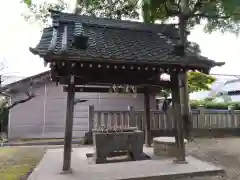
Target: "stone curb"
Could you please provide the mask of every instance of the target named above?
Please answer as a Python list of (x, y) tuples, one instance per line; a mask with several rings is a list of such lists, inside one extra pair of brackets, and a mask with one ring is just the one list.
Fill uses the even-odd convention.
[[(19, 146), (36, 146), (47, 145), (45, 146), (50, 145), (64, 145), (64, 141), (48, 141), (44, 142), (25, 142), (19, 143), (9, 142), (3, 143), (3, 146), (1, 147)], [(72, 144), (83, 144), (83, 141), (81, 140), (74, 140), (73, 139)]]

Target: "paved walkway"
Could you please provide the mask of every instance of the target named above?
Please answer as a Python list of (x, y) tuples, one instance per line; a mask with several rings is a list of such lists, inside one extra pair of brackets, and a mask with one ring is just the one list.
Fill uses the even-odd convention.
[[(169, 177), (178, 179), (181, 177), (208, 175), (215, 175), (218, 173), (224, 173), (223, 169), (189, 156), (187, 159), (189, 164), (173, 164), (173, 159), (169, 158), (163, 159), (159, 157), (154, 157), (150, 160), (138, 161), (125, 162), (117, 163), (99, 164), (95, 164), (89, 163), (85, 155), (86, 153), (90, 153), (94, 150), (90, 146), (88, 147), (74, 148), (72, 155), (72, 165), (73, 173), (64, 175), (60, 174), (61, 168), (62, 168), (63, 150), (61, 149), (54, 149), (48, 150), (42, 161), (40, 163), (29, 178), (29, 180), (44, 180), (48, 179), (55, 180), (80, 180), (78, 179), (87, 180), (125, 180), (129, 179), (140, 180), (155, 180)], [(145, 152), (151, 153), (153, 149), (147, 148)]]

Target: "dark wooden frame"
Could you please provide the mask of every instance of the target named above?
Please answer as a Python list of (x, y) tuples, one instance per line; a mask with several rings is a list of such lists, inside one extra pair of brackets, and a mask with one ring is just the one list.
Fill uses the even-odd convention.
[[(79, 53), (87, 49), (78, 47), (77, 51), (68, 51), (69, 39), (68, 33), (69, 23), (74, 25), (75, 21), (63, 20), (59, 21), (59, 19), (53, 23), (53, 32), (51, 41), (46, 53), (40, 52), (38, 48), (30, 48), (30, 50), (33, 54), (37, 54), (44, 58), (44, 61), (50, 64), (52, 80), (63, 85), (68, 85), (63, 89), (68, 93), (67, 105), (64, 153), (63, 171), (69, 171), (71, 162), (71, 148), (73, 117), (74, 93), (79, 91), (82, 92), (109, 92), (109, 87), (114, 84), (119, 85), (133, 85), (138, 88), (137, 93), (144, 93), (145, 124), (146, 122), (145, 139), (146, 145), (151, 146), (150, 115), (150, 110), (149, 103), (150, 95), (156, 93), (162, 88), (163, 89), (167, 88), (172, 90), (172, 101), (174, 109), (175, 119), (175, 137), (177, 146), (179, 149), (179, 155), (177, 158), (178, 161), (185, 161), (185, 154), (183, 144), (183, 125), (181, 111), (180, 94), (179, 90), (181, 85), (180, 86), (179, 75), (185, 73), (189, 70), (196, 70), (208, 73), (210, 68), (218, 64), (210, 60), (199, 60), (197, 56), (190, 56), (185, 58), (178, 56), (170, 49), (169, 51), (169, 55), (160, 60), (158, 56), (154, 59), (153, 58), (145, 59), (138, 58), (137, 62), (133, 57), (117, 56), (110, 56), (106, 55), (105, 57), (98, 55), (84, 55), (79, 58)], [(58, 37), (58, 23), (62, 24), (64, 28), (61, 35), (62, 39), (59, 45), (59, 52), (54, 51), (57, 45)], [(165, 81), (159, 78), (162, 73), (168, 73), (171, 77), (171, 81)], [(81, 38), (89, 39), (83, 33)], [(188, 106), (188, 102), (184, 102), (184, 108)], [(87, 47), (87, 42), (84, 41), (83, 47)], [(121, 24), (115, 24), (120, 28), (121, 28)], [(75, 33), (74, 38), (78, 37)], [(80, 85), (84, 87), (75, 87)], [(80, 48), (81, 50), (77, 52)]]
[[(180, 88), (179, 75), (187, 70), (189, 70), (180, 66), (162, 66), (162, 68), (157, 65), (119, 64), (119, 63), (112, 64), (107, 65), (106, 63), (102, 64), (94, 62), (88, 63), (70, 61), (66, 62), (56, 63), (57, 61), (51, 62), (51, 72), (53, 80), (65, 85), (63, 90), (68, 93), (68, 100), (65, 135), (64, 156), (63, 171), (69, 171), (71, 162), (71, 153), (72, 129), (74, 97), (74, 92), (98, 92), (105, 93), (109, 92), (109, 87), (114, 84), (121, 85), (133, 85), (138, 87), (137, 93), (144, 93), (144, 104), (146, 129), (145, 130), (145, 143), (147, 146), (151, 146), (152, 140), (150, 128), (150, 107), (149, 105), (150, 97), (153, 93), (157, 93), (162, 88), (170, 88), (172, 92), (172, 98), (175, 117), (175, 134), (176, 144), (179, 149), (179, 156), (177, 157), (177, 161), (185, 161), (185, 154), (183, 142), (184, 140), (183, 125), (181, 113), (180, 93), (179, 90)], [(164, 81), (160, 79), (160, 75), (167, 72), (171, 77), (171, 81)], [(70, 79), (74, 79), (74, 82), (71, 82)]]

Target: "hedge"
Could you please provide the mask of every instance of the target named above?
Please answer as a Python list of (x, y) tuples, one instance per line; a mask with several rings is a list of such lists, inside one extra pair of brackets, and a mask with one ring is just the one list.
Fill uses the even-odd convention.
[(206, 109), (213, 109), (226, 110), (230, 107), (228, 106), (232, 106), (234, 110), (240, 110), (240, 102), (235, 102), (223, 103), (219, 103), (208, 101), (192, 101), (191, 100), (190, 105), (192, 109), (196, 109), (197, 107), (201, 105)]
[(0, 133), (1, 131), (2, 130), (6, 128), (4, 127), (8, 127), (8, 122), (9, 114), (9, 110), (6, 108), (5, 107), (2, 111), (2, 113), (0, 113)]

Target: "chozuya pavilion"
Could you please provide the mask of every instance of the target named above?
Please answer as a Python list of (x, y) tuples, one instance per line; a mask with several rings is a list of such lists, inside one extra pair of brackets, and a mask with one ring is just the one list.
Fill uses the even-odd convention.
[[(144, 177), (147, 179), (169, 175), (177, 176), (183, 174), (200, 175), (209, 172), (213, 174), (223, 172), (221, 168), (218, 168), (207, 163), (189, 157), (186, 164), (185, 157), (183, 126), (181, 112), (180, 93), (179, 91), (181, 84), (178, 76), (182, 73), (191, 70), (207, 73), (215, 66), (220, 66), (224, 64), (213, 61), (189, 51), (185, 51), (181, 46), (176, 45), (179, 37), (177, 28), (170, 24), (145, 24), (137, 22), (105, 19), (88, 16), (64, 13), (56, 11), (51, 11), (52, 19), (52, 26), (44, 29), (39, 44), (34, 48), (30, 48), (31, 52), (43, 58), (45, 62), (50, 64), (52, 80), (66, 86), (67, 96), (67, 106), (64, 150), (63, 167), (63, 172), (68, 172), (72, 169), (79, 172), (79, 177), (87, 180), (94, 179), (101, 179), (102, 176), (108, 179), (140, 179)], [(139, 136), (145, 139), (146, 147), (143, 148), (143, 143), (140, 149), (149, 148), (152, 140), (150, 128), (150, 119), (149, 96), (154, 92), (163, 88), (171, 88), (175, 127), (175, 140), (178, 151), (176, 163), (177, 161), (180, 168), (176, 168), (176, 164), (170, 163), (166, 160), (152, 161), (154, 160), (124, 162), (120, 163), (107, 163), (99, 165), (91, 165), (91, 168), (86, 168), (85, 159), (71, 158), (72, 150), (72, 138), (74, 99), (75, 92), (108, 92), (110, 87), (113, 85), (129, 85), (137, 87), (137, 92), (144, 94), (145, 127), (144, 136)], [(46, 164), (58, 167), (61, 162), (56, 152), (48, 151), (53, 154), (46, 157), (52, 158), (52, 162), (48, 164), (46, 158), (42, 159)], [(170, 81), (164, 81), (159, 78), (162, 73), (166, 73), (170, 75)], [(54, 175), (53, 172), (44, 172), (50, 180)], [(101, 134), (97, 129), (94, 137)], [(80, 148), (79, 153), (84, 154), (83, 149)], [(129, 129), (122, 133), (130, 133)], [(38, 176), (38, 180), (43, 180), (43, 175), (42, 179)], [(135, 131), (130, 132), (134, 135)], [(73, 153), (79, 150), (73, 150)]]

